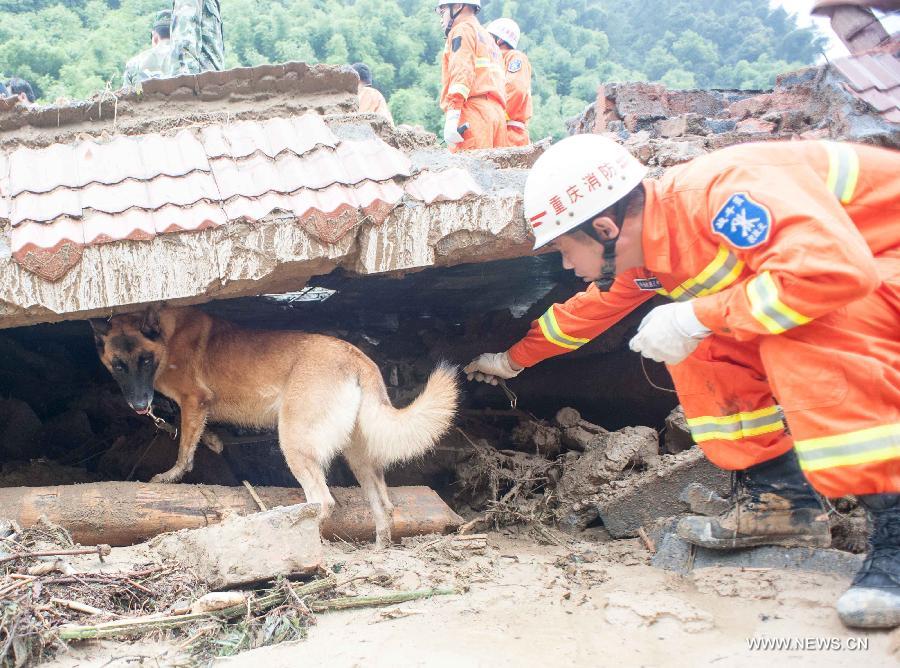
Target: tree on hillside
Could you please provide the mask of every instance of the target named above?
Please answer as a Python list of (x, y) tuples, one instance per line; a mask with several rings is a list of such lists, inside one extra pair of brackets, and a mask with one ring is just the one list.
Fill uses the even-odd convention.
[[(771, 11), (766, 0), (485, 0), (482, 23), (504, 15), (515, 19), (524, 30), (520, 47), (527, 52), (534, 66), (535, 115), (531, 136), (562, 135), (564, 118), (573, 115), (594, 99), (598, 84), (616, 81), (660, 81), (671, 87), (763, 88), (772, 85), (775, 74), (812, 63), (824, 42), (811, 30), (797, 28), (795, 19), (780, 8)], [(343, 64), (362, 60), (371, 66), (376, 86), (386, 95), (397, 123), (420, 124), (438, 130), (442, 116), (437, 104), (443, 36), (432, 2), (410, 0), (221, 0), (226, 46), (226, 67), (245, 66), (294, 60)], [(84, 97), (108, 85), (118, 89), (125, 60), (149, 45), (149, 28), (153, 13), (172, 0), (0, 0), (0, 74), (23, 76), (37, 85), (43, 103), (61, 96)]]

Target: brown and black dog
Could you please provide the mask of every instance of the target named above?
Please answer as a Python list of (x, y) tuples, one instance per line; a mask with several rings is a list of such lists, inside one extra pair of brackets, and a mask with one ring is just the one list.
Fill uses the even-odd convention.
[[(335, 502), (326, 485), (325, 468), (337, 453), (343, 454), (373, 509), (379, 545), (389, 543), (392, 507), (384, 477), (384, 467), (426, 453), (451, 425), (459, 401), (455, 369), (440, 364), (432, 373), (422, 393), (408, 406), (398, 410), (391, 405), (380, 371), (374, 362), (352, 344), (329, 336), (290, 331), (250, 331), (192, 308), (149, 308), (145, 313), (91, 320), (99, 356), (119, 384), (129, 405), (140, 414), (150, 411), (155, 389), (179, 404), (182, 413), (178, 458), (172, 469), (153, 477), (153, 482), (175, 482), (192, 469), (195, 450), (209, 420), (236, 425), (278, 429), (281, 448), (290, 469), (303, 488), (308, 501), (322, 504), (323, 517), (330, 513)], [(215, 450), (221, 451), (221, 442), (208, 432), (202, 441)]]

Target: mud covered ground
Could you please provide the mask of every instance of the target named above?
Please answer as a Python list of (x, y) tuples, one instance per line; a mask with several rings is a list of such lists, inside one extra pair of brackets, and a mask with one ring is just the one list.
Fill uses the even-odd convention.
[[(327, 549), (328, 568), (360, 577), (347, 593), (372, 594), (391, 590), (452, 586), (462, 593), (378, 609), (321, 614), (305, 640), (250, 651), (213, 663), (218, 666), (279, 668), (298, 665), (359, 666), (436, 666), (641, 665), (648, 666), (691, 665), (758, 666), (788, 665), (894, 667), (900, 657), (900, 632), (864, 634), (843, 629), (831, 605), (848, 583), (832, 576), (799, 572), (721, 568), (699, 569), (684, 578), (649, 566), (649, 552), (639, 540), (571, 539), (554, 531), (552, 544), (544, 535), (539, 541), (526, 528), (488, 533), (487, 548), (481, 552), (455, 549), (447, 538), (420, 537), (381, 553), (344, 544), (330, 544)], [(195, 665), (179, 651), (177, 639), (156, 643), (81, 642), (46, 665), (58, 668), (81, 666), (158, 666)], [(833, 649), (750, 650), (750, 638), (784, 639), (827, 644)]]

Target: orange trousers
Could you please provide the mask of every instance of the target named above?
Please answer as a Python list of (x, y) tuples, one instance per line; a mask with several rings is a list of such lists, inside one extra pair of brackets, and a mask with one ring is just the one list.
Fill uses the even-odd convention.
[(526, 146), (530, 145), (530, 137), (527, 128), (523, 128), (511, 125), (507, 125), (506, 130), (506, 141), (505, 145), (510, 147), (519, 146)]
[(505, 110), (502, 104), (494, 98), (487, 96), (469, 97), (462, 107), (460, 121), (461, 126), (468, 123), (469, 127), (463, 135), (464, 141), (459, 144), (450, 145), (449, 150), (453, 152), (464, 150), (503, 147), (506, 141), (506, 121)]
[(669, 367), (693, 437), (711, 462), (726, 470), (742, 469), (772, 459), (794, 447), (805, 475), (815, 489), (829, 498), (851, 494), (900, 493), (900, 256), (876, 258), (883, 283), (874, 293), (812, 322), (782, 333), (743, 343), (715, 335), (703, 341), (694, 354), (681, 363)]

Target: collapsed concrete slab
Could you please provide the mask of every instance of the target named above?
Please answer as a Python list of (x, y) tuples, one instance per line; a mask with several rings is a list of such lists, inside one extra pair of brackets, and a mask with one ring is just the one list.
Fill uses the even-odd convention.
[(86, 100), (62, 100), (47, 106), (19, 104), (0, 110), (0, 143), (4, 146), (49, 146), (56, 143), (71, 143), (81, 136), (139, 135), (172, 130), (197, 124), (288, 116), (311, 111), (321, 114), (350, 113), (358, 110), (358, 76), (347, 67), (289, 62), (281, 64), (237, 68), (147, 81), (137, 90), (130, 88), (100, 92)]
[(616, 538), (636, 536), (640, 527), (652, 524), (655, 520), (683, 513), (689, 509), (688, 504), (681, 500), (682, 491), (690, 484), (698, 482), (722, 494), (727, 493), (730, 482), (729, 473), (710, 464), (699, 448), (693, 448), (677, 455), (661, 457), (659, 466), (626, 480), (612, 482), (601, 494), (597, 502), (597, 511), (610, 535)]
[[(407, 128), (395, 129), (367, 114), (354, 114), (356, 75), (339, 68), (290, 64), (147, 82), (140, 96), (125, 90), (112, 111), (100, 112), (103, 100), (67, 107), (12, 109), (0, 114), (0, 126), (9, 130), (0, 137), (0, 328), (115, 313), (153, 302), (192, 303), (239, 296), (300, 290), (310, 278), (340, 268), (354, 274), (400, 274), (429, 267), (522, 256), (530, 251), (528, 229), (520, 209), (526, 169), (541, 152), (542, 146), (452, 156), (438, 146), (433, 135)], [(55, 132), (46, 131), (48, 115), (59, 116)]]

